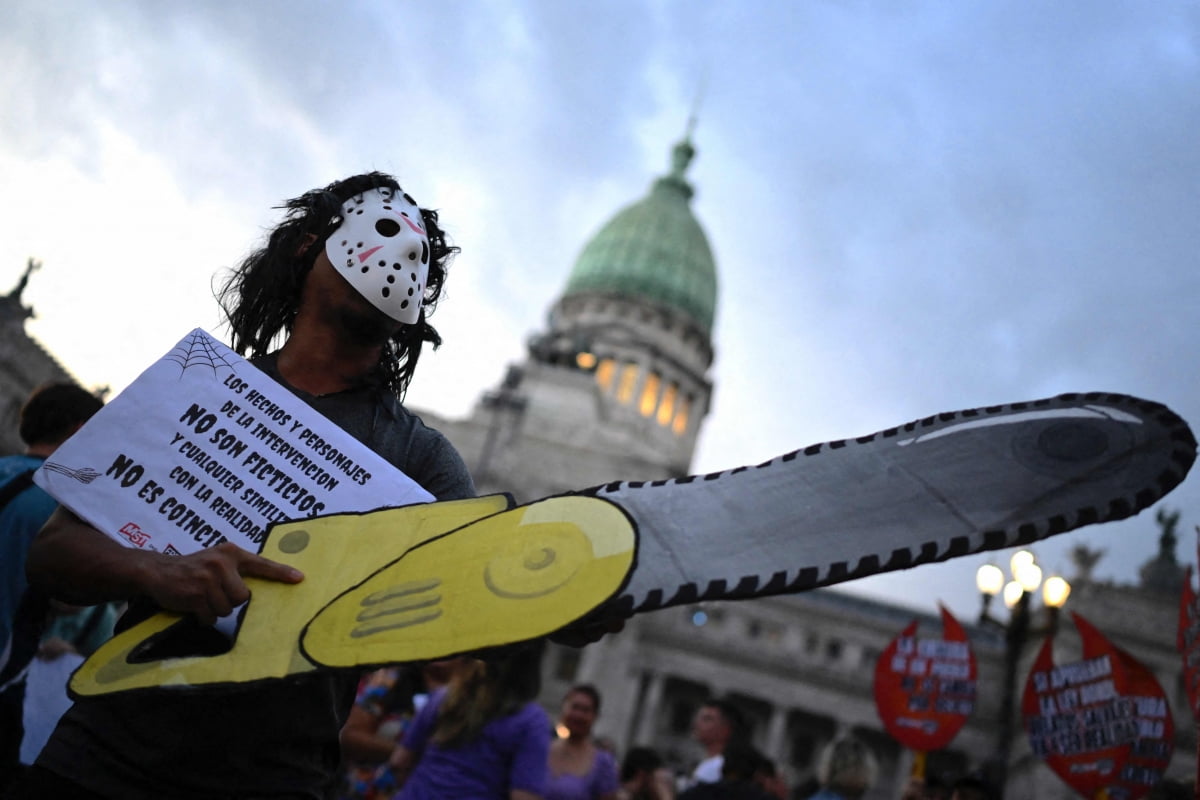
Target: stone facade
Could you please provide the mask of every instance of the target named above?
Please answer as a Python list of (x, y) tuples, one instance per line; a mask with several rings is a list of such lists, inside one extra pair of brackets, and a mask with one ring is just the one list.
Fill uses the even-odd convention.
[(31, 258), (13, 290), (0, 298), (0, 456), (24, 452), (25, 446), (18, 434), (19, 411), (26, 398), (38, 386), (51, 381), (73, 380), (65, 368), (25, 331), (25, 321), (34, 315), (34, 310), (23, 303), (22, 294), (33, 273), (41, 266)]

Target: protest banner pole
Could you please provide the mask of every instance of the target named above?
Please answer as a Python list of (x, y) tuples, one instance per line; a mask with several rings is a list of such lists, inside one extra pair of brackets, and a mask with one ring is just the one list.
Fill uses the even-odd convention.
[(880, 721), (891, 738), (912, 752), (913, 758), (910, 770), (910, 784), (926, 782), (928, 752), (946, 747), (959, 731), (973, 711), (976, 687), (977, 666), (964, 629), (945, 607), (941, 607), (942, 637), (918, 637), (918, 621), (914, 620), (898, 634), (881, 654), (876, 664), (873, 692)]
[(913, 760), (910, 775), (912, 779), (924, 781), (926, 777), (927, 755), (927, 751), (918, 749), (913, 751)]

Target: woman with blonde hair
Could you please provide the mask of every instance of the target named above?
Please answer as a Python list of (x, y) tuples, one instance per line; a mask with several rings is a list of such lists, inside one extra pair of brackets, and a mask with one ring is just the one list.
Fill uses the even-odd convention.
[(534, 700), (540, 688), (540, 645), (533, 645), (487, 661), (463, 658), (456, 667), (446, 689), (435, 692), (417, 715), (389, 760), (399, 786), (398, 800), (441, 800), (445, 798), (471, 798), (475, 800), (540, 800), (544, 793), (551, 726), (545, 713)]
[(859, 800), (874, 783), (877, 770), (877, 762), (872, 752), (865, 743), (855, 737), (846, 737), (834, 741), (824, 749), (818, 769), (818, 778), (822, 787), (817, 793), (811, 796), (808, 800)]

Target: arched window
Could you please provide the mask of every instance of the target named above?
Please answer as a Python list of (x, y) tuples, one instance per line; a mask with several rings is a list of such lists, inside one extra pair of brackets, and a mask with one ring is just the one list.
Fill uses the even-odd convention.
[(658, 404), (661, 380), (658, 374), (651, 372), (646, 375), (639, 406), (639, 411), (643, 417), (650, 417), (655, 411)]
[(614, 359), (610, 358), (604, 358), (599, 363), (596, 369), (595, 374), (596, 381), (602, 392), (608, 392), (612, 388), (616, 367)]
[(661, 426), (666, 426), (670, 424), (674, 412), (675, 400), (677, 393), (677, 385), (674, 383), (669, 383), (664, 388), (661, 400), (659, 404), (656, 420)]
[(687, 430), (689, 421), (690, 401), (689, 397), (679, 397), (678, 408), (673, 420), (672, 429), (675, 434), (681, 435)]
[(617, 398), (618, 402), (624, 405), (629, 404), (632, 400), (638, 372), (638, 365), (631, 363), (627, 363), (622, 367), (617, 389)]

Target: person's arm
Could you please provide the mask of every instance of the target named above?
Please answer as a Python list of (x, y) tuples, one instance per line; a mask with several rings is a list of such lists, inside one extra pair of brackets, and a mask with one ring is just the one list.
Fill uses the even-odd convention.
[(340, 742), (343, 755), (350, 760), (378, 764), (387, 761), (395, 746), (394, 740), (381, 737), (377, 734), (382, 718), (359, 705), (354, 705), (340, 734)]
[(592, 744), (596, 749), (595, 754), (593, 783), (592, 790), (596, 800), (618, 800), (620, 784), (618, 777), (618, 769), (615, 758), (610, 752)]
[(541, 800), (546, 783), (551, 735), (551, 726), (543, 711), (531, 702), (520, 713), (523, 718), (520, 726), (514, 733), (515, 743), (508, 767), (509, 800)]
[(401, 743), (396, 745), (387, 761), (387, 767), (391, 771), (396, 782), (396, 789), (402, 787), (418, 764), (432, 734), (437, 717), (437, 710), (440, 705), (442, 693), (435, 693), (416, 715), (403, 737)]
[(209, 625), (249, 599), (250, 593), (242, 578), (246, 576), (297, 584), (304, 576), (297, 570), (241, 549), (228, 542), (185, 556), (173, 556), (122, 546), (61, 507), (55, 511), (32, 543), (25, 566), (30, 582), (60, 600), (83, 605), (147, 596), (164, 609), (193, 615), (201, 622)]
[(359, 686), (354, 703), (340, 733), (340, 743), (343, 756), (349, 760), (377, 765), (386, 763), (397, 741), (395, 736), (380, 735), (380, 729), (384, 721), (394, 709), (396, 687), (401, 677), (400, 668), (386, 667), (365, 673), (360, 679)]
[(668, 769), (664, 767), (658, 769), (653, 773), (652, 782), (652, 790), (655, 800), (675, 800), (675, 775)]
[(36, 652), (36, 656), (39, 660), (47, 662), (55, 661), (65, 655), (77, 652), (76, 648), (68, 641), (56, 636), (50, 636), (43, 639), (39, 644)]
[(391, 771), (396, 782), (396, 789), (400, 790), (406, 782), (417, 762), (418, 758), (416, 754), (402, 745), (396, 745), (388, 758), (388, 766)]

